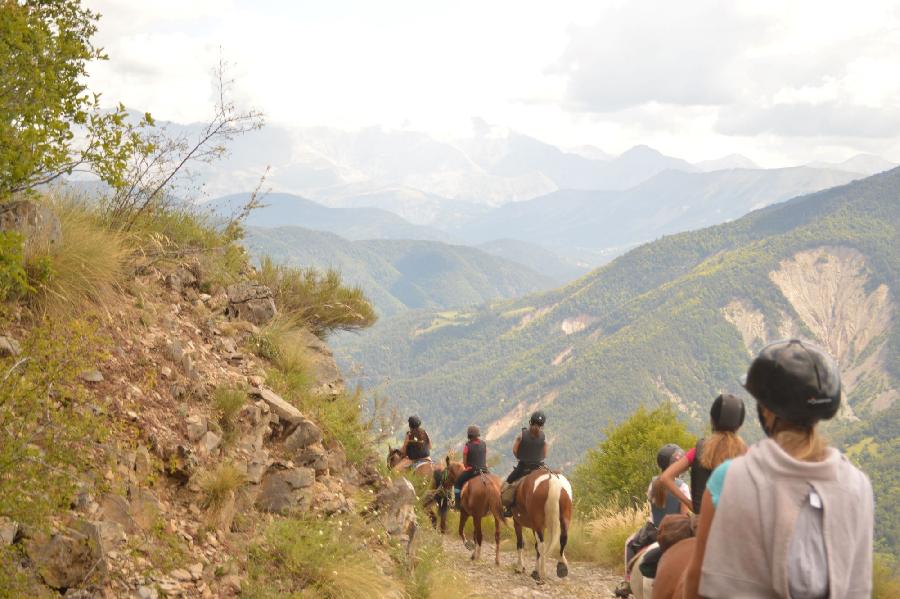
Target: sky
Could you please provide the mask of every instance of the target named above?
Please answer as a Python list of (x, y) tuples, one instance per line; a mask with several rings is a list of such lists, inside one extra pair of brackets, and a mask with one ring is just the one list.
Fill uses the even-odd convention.
[(329, 126), (351, 129), (370, 126), (424, 131), (444, 140), (467, 135), (476, 117), (566, 148), (591, 144), (615, 155), (639, 143), (694, 162), (740, 152), (765, 167), (843, 160), (859, 153), (874, 153), (900, 163), (900, 0), (818, 1), (795, 0), (709, 1), (539, 1), (509, 0), (439, 2), (427, 0), (342, 1), (222, 0), (85, 0), (85, 4), (103, 14), (96, 39), (111, 59), (91, 66), (91, 86), (110, 105), (120, 102), (161, 119), (185, 122), (206, 120), (212, 105), (212, 71), (221, 54), (230, 65), (237, 103), (264, 111), (268, 122), (286, 127)]

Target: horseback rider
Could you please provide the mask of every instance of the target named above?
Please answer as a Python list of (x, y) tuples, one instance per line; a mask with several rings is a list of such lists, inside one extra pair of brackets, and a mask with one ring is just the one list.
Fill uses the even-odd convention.
[[(709, 437), (700, 440), (681, 458), (667, 468), (659, 477), (660, 482), (683, 504), (696, 514), (700, 513), (702, 496), (708, 479), (714, 469), (725, 460), (745, 454), (747, 446), (737, 433), (745, 419), (745, 407), (741, 398), (728, 394), (720, 394), (714, 401), (710, 410), (712, 433)], [(690, 499), (683, 493), (680, 485), (676, 483), (677, 478), (690, 469)]]
[(870, 480), (837, 450), (828, 446), (816, 430), (818, 422), (835, 417), (841, 402), (841, 382), (837, 365), (824, 350), (808, 342), (792, 339), (768, 344), (752, 362), (743, 385), (756, 400), (759, 420), (766, 437), (743, 456), (723, 462), (712, 472), (703, 496), (693, 556), (686, 572), (684, 597), (780, 597), (869, 597), (872, 591), (873, 522), (873, 495)]
[(424, 460), (430, 461), (430, 457), (431, 441), (418, 416), (414, 415), (408, 418), (409, 429), (406, 434), (403, 444), (400, 449), (401, 454), (404, 459), (396, 466), (396, 470), (405, 467), (414, 467), (420, 462)]
[(454, 490), (455, 506), (459, 506), (460, 498), (462, 489), (466, 482), (480, 474), (488, 472), (487, 463), (487, 449), (486, 444), (480, 439), (480, 430), (478, 426), (473, 425), (468, 427), (467, 434), (468, 441), (463, 449), (463, 463), (464, 469), (463, 473), (458, 476), (454, 485)]
[[(668, 490), (661, 480), (661, 475), (653, 476), (647, 491), (647, 497), (651, 510), (651, 520), (647, 522), (636, 532), (626, 540), (625, 549), (625, 580), (620, 583), (614, 592), (617, 597), (626, 597), (631, 594), (629, 566), (636, 555), (645, 547), (653, 545), (657, 540), (658, 527), (665, 516), (671, 514), (686, 513), (688, 508), (680, 502), (678, 497)], [(682, 459), (685, 453), (678, 445), (669, 443), (663, 446), (657, 453), (656, 460), (661, 473), (665, 471), (673, 464)], [(685, 482), (677, 480), (679, 491), (686, 496), (690, 497), (690, 490)], [(658, 560), (659, 552), (653, 555)], [(689, 499), (686, 505), (691, 505)]]
[(515, 482), (537, 469), (545, 466), (544, 461), (547, 455), (548, 447), (543, 428), (546, 421), (546, 417), (543, 411), (538, 410), (531, 415), (528, 428), (523, 427), (519, 436), (515, 439), (512, 450), (514, 455), (519, 461), (506, 480), (501, 490), (501, 494), (505, 517), (512, 517), (512, 508), (515, 503), (515, 491), (510, 489)]

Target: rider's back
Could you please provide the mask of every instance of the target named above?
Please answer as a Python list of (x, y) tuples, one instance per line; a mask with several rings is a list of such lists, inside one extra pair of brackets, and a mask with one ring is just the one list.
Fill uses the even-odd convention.
[(546, 439), (543, 430), (540, 430), (537, 435), (533, 435), (528, 429), (523, 429), (521, 433), (521, 438), (518, 448), (518, 458), (519, 462), (526, 466), (537, 466), (543, 463)]
[(412, 461), (424, 459), (430, 457), (429, 440), (427, 433), (422, 427), (408, 431), (408, 439), (406, 449), (406, 457)]

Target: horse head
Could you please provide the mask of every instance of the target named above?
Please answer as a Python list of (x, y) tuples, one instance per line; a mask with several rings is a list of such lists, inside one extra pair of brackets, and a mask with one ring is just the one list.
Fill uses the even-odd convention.
[(389, 445), (388, 448), (387, 458), (387, 462), (388, 468), (392, 468), (401, 461), (402, 457), (400, 448), (394, 448)]

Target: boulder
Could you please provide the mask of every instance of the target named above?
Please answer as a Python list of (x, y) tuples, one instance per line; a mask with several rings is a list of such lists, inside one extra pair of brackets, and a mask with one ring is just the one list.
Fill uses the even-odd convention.
[(103, 382), (104, 378), (101, 372), (95, 368), (91, 370), (87, 370), (80, 373), (79, 376), (84, 382), (95, 383)]
[(378, 493), (371, 507), (374, 514), (384, 526), (388, 533), (396, 537), (408, 536), (416, 527), (415, 505), (417, 500), (416, 492), (410, 481), (404, 478), (399, 478), (391, 481), (382, 489)]
[(222, 440), (221, 436), (211, 431), (207, 431), (201, 439), (201, 447), (205, 452), (210, 453), (216, 450), (219, 446)]
[(106, 575), (107, 570), (106, 563), (102, 550), (102, 542), (100, 532), (96, 526), (88, 522), (80, 521), (75, 527), (63, 529), (49, 537), (45, 535), (31, 539), (26, 544), (26, 551), (43, 582), (54, 589), (62, 589), (83, 585), (89, 580), (102, 580)]
[(11, 545), (16, 541), (18, 535), (19, 529), (18, 523), (6, 517), (0, 517), (0, 547)]
[(60, 220), (50, 209), (43, 205), (29, 200), (19, 200), (8, 202), (0, 202), (0, 231), (14, 231), (19, 233), (24, 237), (26, 247), (58, 245), (62, 239), (62, 229)]
[(277, 394), (268, 389), (252, 389), (251, 395), (262, 399), (279, 418), (290, 424), (298, 424), (305, 419), (303, 415), (300, 411)]
[(311, 420), (304, 418), (299, 422), (294, 430), (284, 441), (284, 446), (287, 451), (294, 452), (298, 452), (315, 443), (319, 443), (322, 439), (322, 433), (318, 426)]
[(315, 471), (309, 468), (293, 468), (277, 462), (271, 466), (263, 476), (260, 485), (260, 490), (256, 500), (256, 505), (259, 510), (275, 513), (285, 514), (297, 508), (304, 509), (309, 506), (311, 499), (311, 494), (308, 490), (315, 482)]
[(116, 549), (128, 539), (123, 527), (116, 522), (108, 521), (91, 522), (97, 529), (100, 540), (102, 553), (106, 554)]
[(266, 324), (276, 316), (277, 312), (272, 292), (269, 288), (254, 281), (243, 281), (232, 285), (226, 289), (228, 304), (225, 311), (227, 316), (247, 321), (258, 326)]
[(305, 448), (296, 454), (296, 461), (300, 464), (314, 470), (318, 476), (324, 475), (328, 473), (328, 463), (327, 454), (321, 443), (316, 443)]
[(197, 442), (208, 432), (208, 422), (206, 417), (198, 415), (191, 415), (186, 418), (185, 421), (187, 432), (187, 438), (192, 442)]
[(162, 508), (158, 499), (151, 490), (136, 487), (132, 487), (129, 491), (130, 504), (130, 508), (129, 512), (135, 525), (143, 531), (148, 531), (156, 524), (162, 511)]
[(100, 520), (107, 522), (113, 522), (119, 524), (125, 532), (131, 534), (137, 531), (138, 528), (132, 516), (131, 507), (126, 499), (122, 496), (109, 494), (104, 496), (101, 500), (100, 505)]
[(6, 336), (0, 336), (0, 358), (9, 357), (17, 357), (21, 352), (20, 346), (16, 340)]

